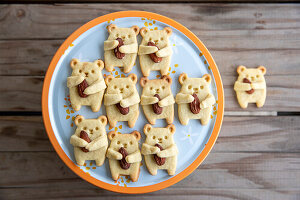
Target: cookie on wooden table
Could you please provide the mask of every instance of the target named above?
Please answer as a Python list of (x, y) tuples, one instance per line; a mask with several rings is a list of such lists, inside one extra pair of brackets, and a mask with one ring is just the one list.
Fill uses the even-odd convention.
[(247, 68), (244, 66), (240, 66), (236, 69), (239, 75), (237, 81), (235, 82), (234, 89), (236, 91), (237, 99), (239, 103), (242, 108), (247, 108), (249, 102), (250, 103), (256, 103), (257, 107), (261, 107), (264, 105), (266, 97), (266, 84), (264, 76), (266, 72), (266, 68), (264, 66), (260, 66), (256, 68)]

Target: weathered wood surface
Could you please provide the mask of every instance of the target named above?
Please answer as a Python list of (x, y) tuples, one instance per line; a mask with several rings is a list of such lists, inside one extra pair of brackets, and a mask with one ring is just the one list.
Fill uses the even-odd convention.
[[(201, 39), (205, 38), (216, 39), (236, 39), (235, 46), (257, 47), (254, 49), (267, 48), (264, 44), (268, 44), (268, 48), (277, 48), (276, 40), (284, 39), (284, 41), (280, 41), (281, 45), (287, 42), (293, 45), (293, 40), (299, 36), (299, 20), (300, 14), (299, 12), (300, 4), (201, 4), (182, 4), (147, 4), (143, 5), (139, 4), (66, 4), (44, 5), (2, 5), (0, 8), (0, 39), (54, 39), (64, 39), (80, 26), (97, 17), (113, 12), (125, 10), (145, 10), (162, 14), (175, 20), (181, 23), (191, 30)], [(267, 39), (263, 44), (257, 44), (255, 36)], [(268, 43), (269, 39), (273, 39), (273, 43)], [(247, 43), (250, 39), (254, 43)], [(248, 41), (243, 39), (248, 37)]]
[[(189, 3), (163, 4), (140, 4), (139, 3), (97, 4), (13, 5), (0, 5), (0, 97), (0, 199), (142, 199), (214, 199), (241, 199), (245, 200), (252, 199), (271, 200), (300, 199), (300, 116), (225, 116), (220, 135), (212, 151), (202, 165), (191, 175), (182, 181), (167, 189), (144, 195), (126, 195), (114, 193), (100, 189), (82, 180), (67, 167), (56, 154), (45, 132), (41, 116), (26, 116), (32, 111), (38, 114), (41, 110), (41, 93), (44, 76), (50, 61), (56, 51), (66, 37), (83, 24), (96, 17), (120, 10), (146, 10), (162, 14), (178, 21), (194, 32), (204, 43), (212, 54), (220, 70), (225, 90), (225, 109), (228, 113), (238, 115), (241, 110), (236, 102), (233, 84), (236, 78), (236, 67), (241, 64), (251, 67), (262, 65), (267, 67), (266, 79), (268, 87), (268, 94), (265, 106), (261, 110), (251, 106), (247, 110), (252, 114), (265, 111), (300, 112), (299, 102), (300, 98), (300, 39), (300, 4), (193, 4)], [(25, 116), (8, 116), (13, 111), (22, 111), (17, 113)], [(40, 0), (40, 2), (70, 2), (66, 0), (48, 1)]]
[[(229, 153), (234, 152), (242, 152), (289, 153), (300, 153), (300, 138), (299, 134), (300, 124), (300, 117), (290, 116), (266, 117), (225, 117), (221, 131), (217, 141), (214, 147), (214, 152), (225, 152)], [(44, 128), (42, 118), (39, 116), (0, 116), (0, 152), (10, 151), (11, 152), (23, 152), (27, 151), (31, 152), (38, 151), (54, 151), (51, 145)], [(242, 131), (238, 130), (242, 128)]]
[(36, 153), (28, 152), (1, 152), (0, 157), (3, 163), (0, 167), (0, 194), (4, 195), (5, 199), (24, 198), (36, 199), (37, 198), (45, 199), (52, 198), (105, 198), (132, 199), (133, 197), (138, 198), (149, 199), (154, 197), (170, 199), (173, 195), (177, 199), (203, 198), (210, 199), (218, 198), (229, 199), (297, 199), (300, 195), (299, 191), (300, 185), (300, 155), (293, 153), (218, 153), (211, 153), (202, 165), (191, 175), (182, 181), (171, 187), (160, 191), (149, 194), (136, 196), (132, 195), (122, 195), (99, 189), (85, 182), (68, 169), (54, 152), (40, 152)]

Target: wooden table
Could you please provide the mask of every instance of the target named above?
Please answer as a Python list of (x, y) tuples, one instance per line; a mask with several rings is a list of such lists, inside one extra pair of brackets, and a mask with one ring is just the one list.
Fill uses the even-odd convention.
[[(228, 4), (217, 3), (213, 4), (189, 1), (190, 3), (172, 1), (161, 4), (149, 3), (119, 3), (106, 2), (83, 4), (71, 4), (65, 1), (51, 1), (41, 0), (37, 3), (52, 3), (50, 4), (16, 4), (0, 5), (0, 75), (1, 80), (0, 91), (0, 126), (1, 130), (0, 145), (0, 199), (50, 199), (54, 198), (71, 199), (149, 199), (155, 198), (164, 200), (199, 199), (269, 199), (273, 200), (300, 199), (300, 36), (300, 4), (244, 4), (240, 3)], [(83, 24), (99, 16), (121, 10), (143, 10), (155, 12), (177, 20), (195, 33), (204, 43), (212, 54), (220, 70), (225, 90), (225, 117), (219, 137), (212, 151), (204, 162), (194, 173), (175, 185), (166, 189), (145, 195), (124, 195), (102, 190), (84, 181), (75, 174), (63, 163), (55, 152), (49, 141), (44, 128), (41, 115), (41, 95), (43, 79), (51, 58), (67, 36)], [(241, 64), (251, 67), (263, 65), (267, 68), (266, 80), (268, 88), (267, 98), (264, 108), (258, 109), (252, 104), (247, 110), (242, 110), (237, 103), (233, 89), (234, 82), (237, 78), (236, 67)], [(35, 3), (35, 0), (25, 1)]]

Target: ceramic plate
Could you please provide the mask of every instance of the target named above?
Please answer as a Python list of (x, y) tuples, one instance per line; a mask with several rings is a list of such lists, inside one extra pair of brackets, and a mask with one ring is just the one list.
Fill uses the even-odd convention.
[[(77, 174), (84, 179), (97, 186), (112, 191), (124, 193), (144, 193), (159, 190), (174, 184), (193, 172), (206, 157), (214, 144), (216, 140), (222, 123), (224, 102), (223, 97), (223, 89), (221, 79), (216, 65), (211, 55), (199, 39), (185, 27), (173, 20), (157, 14), (140, 11), (126, 11), (109, 14), (95, 19), (80, 27), (64, 42), (55, 55), (50, 65), (45, 78), (43, 90), (42, 103), (43, 118), (48, 135), (56, 151), (63, 161)], [(167, 26), (171, 27), (173, 31), (170, 41), (172, 47), (173, 53), (169, 70), (169, 74), (173, 80), (172, 89), (174, 96), (178, 93), (180, 86), (178, 79), (179, 75), (184, 72), (190, 77), (201, 77), (207, 73), (212, 76), (211, 89), (212, 94), (216, 97), (217, 102), (213, 107), (208, 125), (202, 126), (199, 120), (190, 120), (188, 125), (184, 126), (179, 123), (177, 111), (177, 104), (175, 104), (175, 113), (174, 124), (176, 127), (176, 132), (174, 138), (179, 151), (177, 168), (175, 176), (169, 176), (165, 170), (159, 170), (157, 175), (153, 176), (149, 174), (143, 160), (138, 181), (134, 182), (130, 181), (129, 177), (122, 176), (116, 181), (112, 181), (107, 159), (104, 165), (97, 167), (93, 161), (87, 161), (84, 166), (80, 166), (76, 165), (72, 146), (69, 141), (71, 135), (73, 134), (76, 127), (74, 119), (78, 114), (82, 115), (86, 118), (95, 118), (101, 115), (105, 115), (105, 108), (103, 104), (99, 112), (93, 113), (90, 108), (83, 106), (80, 111), (75, 112), (70, 105), (69, 93), (66, 83), (67, 78), (71, 73), (71, 69), (69, 64), (72, 58), (77, 58), (81, 61), (93, 61), (97, 59), (104, 59), (103, 54), (103, 42), (107, 39), (108, 35), (106, 28), (111, 23), (115, 24), (119, 27), (130, 27), (137, 24), (140, 28), (147, 26), (150, 30), (162, 29)], [(118, 122), (117, 126), (112, 129), (106, 128), (107, 132), (114, 130), (121, 133), (129, 133), (134, 130), (141, 132), (142, 137), (140, 144), (144, 141), (145, 136), (143, 132), (143, 128), (147, 121), (140, 106), (140, 116), (134, 128), (129, 128), (126, 122)], [(105, 77), (110, 74), (116, 77), (122, 77), (127, 76), (117, 66), (113, 72), (107, 72), (104, 68), (103, 73)], [(142, 76), (138, 60), (138, 58), (131, 72), (137, 74), (139, 80)], [(165, 120), (157, 120), (155, 127), (166, 127)], [(150, 79), (160, 78), (159, 72), (151, 72)], [(137, 84), (139, 94), (141, 94), (141, 86)], [(141, 41), (140, 34), (137, 41)]]

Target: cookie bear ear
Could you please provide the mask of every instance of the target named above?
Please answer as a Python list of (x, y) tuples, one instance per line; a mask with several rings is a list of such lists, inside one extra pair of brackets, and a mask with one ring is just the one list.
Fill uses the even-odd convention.
[(171, 134), (174, 134), (176, 130), (175, 125), (173, 124), (168, 125), (167, 127)]
[(79, 115), (74, 119), (76, 120), (74, 120), (76, 125), (78, 126), (84, 119), (84, 117), (80, 115)]
[(140, 133), (138, 131), (134, 131), (130, 133), (135, 137), (137, 141), (139, 141), (141, 137)]
[(136, 74), (131, 74), (127, 77), (130, 78), (133, 83), (136, 84), (137, 80), (137, 78)]
[(98, 67), (102, 70), (104, 67), (104, 62), (100, 59), (97, 60), (93, 62), (96, 64), (97, 64)]
[(247, 68), (245, 66), (241, 65), (239, 67), (238, 65), (237, 72), (239, 74), (245, 70)]
[(110, 141), (111, 140), (116, 136), (116, 132), (115, 131), (111, 131), (108, 133), (108, 137)]
[(210, 84), (211, 80), (211, 76), (208, 74), (206, 74), (201, 77), (204, 78), (207, 83)]
[(146, 85), (149, 80), (147, 77), (142, 77), (140, 80), (140, 85), (143, 87)]
[(172, 29), (170, 27), (166, 27), (163, 29), (167, 34), (169, 36), (173, 35), (172, 34)]
[(164, 80), (168, 83), (169, 83), (170, 86), (172, 83), (172, 78), (170, 76), (166, 75), (165, 75), (161, 78)]
[(111, 33), (118, 27), (114, 24), (109, 24), (111, 25), (107, 26), (107, 29), (109, 33)]
[(143, 38), (149, 31), (149, 29), (145, 27), (143, 27), (142, 29), (141, 27), (140, 33)]
[(180, 73), (179, 79), (178, 79), (180, 84), (182, 85), (186, 80), (188, 77), (186, 73), (182, 73), (181, 75)]
[(259, 66), (257, 69), (261, 70), (262, 74), (264, 75), (266, 72), (266, 68), (263, 66)]
[(145, 135), (146, 135), (151, 131), (152, 127), (150, 124), (146, 124), (144, 127), (144, 131), (143, 129)]
[(138, 26), (135, 25), (130, 28), (133, 29), (133, 31), (134, 31), (136, 35), (138, 35), (140, 30)]
[(105, 79), (105, 83), (108, 85), (114, 78), (112, 75), (108, 75)]
[(72, 69), (80, 62), (79, 59), (77, 59), (73, 58), (70, 63), (70, 66)]
[(103, 115), (101, 116), (99, 116), (98, 119), (101, 123), (102, 125), (106, 126), (107, 124), (107, 117)]

